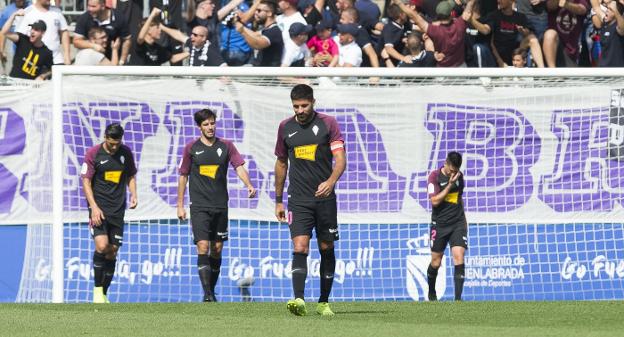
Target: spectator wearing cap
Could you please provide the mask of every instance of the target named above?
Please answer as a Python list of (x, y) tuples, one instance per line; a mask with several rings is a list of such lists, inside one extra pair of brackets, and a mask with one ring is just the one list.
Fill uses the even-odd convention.
[[(437, 67), (453, 67), (466, 66), (465, 59), (465, 35), (467, 24), (472, 15), (472, 9), (475, 0), (469, 0), (460, 18), (452, 18), (451, 13), (455, 4), (448, 1), (442, 1), (436, 7), (436, 20), (431, 23), (429, 23), (416, 11), (403, 4), (401, 0), (393, 0), (393, 3), (397, 4), (421, 30), (427, 34), (431, 39), (435, 47), (435, 51), (445, 56), (437, 62)], [(404, 57), (404, 62), (410, 63), (409, 57)]]
[(42, 40), (45, 45), (52, 51), (54, 64), (60, 64), (71, 65), (70, 36), (67, 22), (59, 8), (50, 5), (50, 0), (38, 0), (36, 3), (26, 8), (24, 13), (24, 17), (15, 31), (25, 35), (29, 35), (30, 25), (32, 23), (41, 20), (45, 22), (48, 29), (46, 30)]
[(342, 67), (359, 67), (362, 62), (362, 51), (359, 46), (355, 43), (354, 38), (357, 34), (358, 30), (358, 24), (340, 24), (337, 26), (338, 36), (334, 39), (337, 39), (339, 50), (338, 62), (337, 66)]
[(42, 20), (35, 21), (29, 25), (31, 29), (28, 36), (21, 33), (9, 32), (10, 29), (16, 16), (24, 16), (24, 10), (20, 9), (12, 14), (6, 22), (0, 31), (0, 39), (8, 38), (11, 41), (16, 44), (16, 50), (13, 59), (13, 63), (10, 76), (18, 78), (43, 80), (49, 78), (53, 62), (53, 57), (52, 53), (45, 45), (42, 41), (42, 38), (47, 29), (46, 23)]
[(312, 26), (298, 22), (294, 22), (289, 29), (289, 39), (284, 42), (284, 51), (282, 56), (281, 67), (302, 67), (310, 64), (311, 53), (306, 44), (309, 34), (313, 30)]
[(544, 58), (548, 67), (564, 66), (567, 67), (577, 67), (580, 54), (579, 41), (584, 25), (584, 21), (590, 5), (587, 0), (547, 0), (548, 18), (548, 28), (544, 34), (543, 43), (543, 48)]
[(512, 65), (512, 52), (517, 48), (525, 49), (530, 48), (532, 59), (538, 67), (543, 67), (544, 65), (541, 47), (538, 39), (532, 32), (532, 28), (526, 16), (514, 10), (513, 5), (513, 0), (499, 0), (499, 9), (490, 13), (486, 18), (481, 17), (479, 20), (471, 20), (472, 25), (481, 33), (485, 35), (492, 34), (492, 42), (491, 44), (492, 52), (499, 67), (507, 67)]
[(298, 11), (297, 6), (297, 0), (278, 0), (278, 6), (282, 13), (276, 19), (277, 24), (279, 28), (282, 32), (283, 41), (287, 41), (290, 37), (289, 36), (289, 29), (292, 24), (296, 22), (301, 23), (305, 25), (307, 22), (303, 15)]
[(331, 22), (325, 20), (316, 25), (316, 34), (306, 43), (313, 57), (312, 62), (312, 66), (321, 67), (325, 67), (336, 66), (338, 59), (338, 46), (335, 41), (331, 37), (332, 31)]
[(411, 60), (411, 56), (403, 55), (404, 47), (403, 39), (411, 29), (411, 25), (408, 21), (406, 13), (402, 11), (400, 7), (395, 4), (391, 4), (387, 10), (388, 18), (392, 21), (383, 27), (380, 43), (380, 48), (383, 48), (390, 58), (394, 65), (399, 64), (397, 63), (404, 60), (406, 61)]
[[(104, 55), (111, 61), (113, 57), (112, 44), (122, 45), (121, 51), (116, 50), (117, 55), (121, 54), (119, 63), (124, 64), (128, 56), (132, 42), (129, 27), (123, 16), (120, 12), (106, 7), (105, 0), (87, 0), (87, 11), (82, 14), (77, 18), (73, 38), (73, 44), (76, 49), (91, 49)], [(99, 41), (94, 41), (88, 36), (91, 29), (96, 27), (102, 27), (107, 35), (106, 39), (107, 43), (103, 46)], [(97, 55), (93, 53), (86, 53), (85, 55)]]
[[(277, 10), (275, 2), (267, 0), (261, 0), (254, 3), (248, 12), (244, 13), (239, 20), (235, 20), (235, 25), (236, 29), (244, 38), (251, 48), (258, 50), (258, 54), (253, 64), (257, 66), (269, 66), (276, 67), (281, 65), (281, 62), (284, 44), (282, 33), (277, 25), (275, 14)], [(253, 18), (257, 26), (263, 28), (258, 32), (252, 30), (244, 25), (251, 19), (250, 13), (253, 13)]]
[(361, 48), (363, 55), (367, 55), (363, 59), (362, 66), (379, 67), (379, 61), (377, 53), (373, 45), (369, 34), (365, 28), (358, 24), (359, 20), (359, 15), (358, 11), (354, 8), (346, 8), (341, 12), (340, 17), (340, 24), (355, 24), (358, 28), (357, 34), (355, 37), (355, 41), (357, 45)]
[(359, 23), (366, 28), (370, 30), (374, 29), (383, 30), (383, 24), (380, 24), (380, 26), (376, 27), (379, 22), (379, 18), (381, 14), (380, 8), (376, 3), (371, 0), (356, 0), (354, 6), (358, 11), (361, 19), (360, 19)]

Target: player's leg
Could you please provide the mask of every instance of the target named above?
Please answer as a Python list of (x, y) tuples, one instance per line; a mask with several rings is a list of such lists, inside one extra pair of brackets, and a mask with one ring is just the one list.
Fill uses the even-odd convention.
[(304, 203), (298, 204), (294, 202), (289, 202), (288, 209), (288, 217), (289, 225), (293, 247), (292, 272), (292, 283), (294, 296), (293, 300), (288, 301), (287, 307), (292, 314), (300, 316), (307, 314), (307, 310), (305, 304), (305, 283), (308, 271), (307, 264), (307, 259), (309, 252), (309, 243), (314, 222), (314, 213), (313, 206)]
[(339, 240), (336, 200), (330, 200), (317, 202), (316, 216), (317, 220), (316, 235), (317, 233), (319, 252), (321, 256), (320, 269), (320, 295), (317, 307), (317, 313), (324, 316), (333, 316), (334, 314), (328, 303), (333, 284), (336, 261), (334, 246), (334, 241)]
[(93, 256), (94, 285), (93, 298), (93, 303), (106, 303), (106, 297), (104, 294), (104, 290), (103, 286), (104, 282), (104, 276), (106, 265), (106, 254), (109, 247), (108, 235), (106, 233), (101, 227), (92, 227), (91, 230), (95, 245), (95, 250)]
[(441, 265), (444, 251), (448, 242), (448, 237), (436, 223), (432, 223), (430, 227), (431, 262), (430, 263), (427, 270), (427, 277), (429, 290), (428, 291), (428, 297), (429, 301), (437, 301), (437, 296), (435, 287), (437, 279), (438, 271)]
[(461, 300), (465, 276), (465, 268), (464, 259), (465, 251), (467, 248), (467, 228), (463, 225), (456, 228), (451, 235), (450, 240), (451, 252), (453, 257), (454, 269), (454, 280), (455, 300)]
[(210, 231), (209, 235), (210, 243), (209, 259), (210, 269), (210, 279), (211, 301), (216, 302), (215, 289), (219, 278), (222, 261), (222, 251), (224, 242), (228, 240), (228, 211), (227, 210), (217, 210), (212, 213), (212, 221), (210, 225)]
[[(108, 228), (108, 238), (109, 246), (106, 253), (105, 258), (103, 289), (104, 295), (106, 295), (111, 284), (114, 276), (116, 266), (118, 250), (123, 245), (123, 233), (124, 227), (123, 216), (117, 217), (109, 216), (105, 221)], [(105, 300), (108, 301), (108, 296)]]
[(211, 221), (209, 213), (205, 210), (197, 209), (191, 207), (191, 223), (194, 241), (196, 245), (197, 253), (197, 265), (198, 275), (204, 292), (203, 301), (211, 301), (212, 295), (210, 286), (211, 282), (210, 280), (211, 274), (210, 261), (208, 253), (209, 251), (209, 222)]

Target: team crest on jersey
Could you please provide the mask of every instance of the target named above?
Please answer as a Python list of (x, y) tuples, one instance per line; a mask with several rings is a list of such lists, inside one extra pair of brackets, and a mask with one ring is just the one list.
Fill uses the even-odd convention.
[(123, 165), (125, 162), (125, 158), (122, 154), (120, 157), (120, 160)]
[(315, 135), (315, 136), (319, 134), (318, 133), (319, 129), (317, 125), (314, 125), (312, 128), (312, 130)]
[(221, 148), (218, 148), (217, 151), (216, 151), (219, 157), (221, 156), (223, 152)]
[(315, 157), (316, 151), (318, 145), (316, 144), (311, 144), (309, 145), (304, 145), (295, 147), (294, 150), (295, 158), (300, 159), (308, 160), (311, 161), (315, 161)]

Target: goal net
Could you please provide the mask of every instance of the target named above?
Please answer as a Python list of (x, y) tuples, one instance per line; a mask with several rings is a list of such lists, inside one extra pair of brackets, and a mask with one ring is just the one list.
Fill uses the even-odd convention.
[[(341, 240), (336, 245), (337, 264), (332, 300), (427, 300), (426, 270), (429, 262), (429, 227), (431, 206), (426, 193), (427, 174), (441, 166), (448, 151), (461, 151), (466, 185), (464, 200), (469, 226), (464, 300), (491, 300), (624, 299), (624, 197), (624, 114), (621, 110), (624, 77), (611, 71), (593, 75), (583, 70), (564, 71), (441, 69), (411, 70), (237, 69), (55, 67), (55, 82), (29, 91), (10, 110), (25, 121), (26, 147), (3, 168), (19, 179), (12, 207), (0, 220), (29, 224), (24, 264), (18, 301), (91, 302), (93, 283), (91, 260), (94, 247), (87, 225), (87, 209), (78, 174), (87, 148), (102, 142), (105, 125), (119, 121), (126, 131), (123, 142), (133, 150), (136, 159), (139, 206), (126, 212), (125, 234), (109, 299), (114, 302), (194, 302), (202, 299), (190, 224), (176, 220), (177, 167), (185, 144), (200, 136), (191, 114), (207, 106), (217, 112), (217, 136), (233, 141), (243, 156), (258, 197), (251, 200), (232, 169), (229, 173), (230, 240), (224, 246), (222, 272), (216, 291), (220, 301), (281, 301), (292, 297), (290, 266), (292, 252), (288, 226), (274, 220), (274, 149), (279, 122), (293, 114), (289, 94), (294, 83), (309, 83), (315, 89), (316, 111), (336, 116), (345, 140), (348, 167), (336, 187)], [(438, 279), (438, 298), (453, 299), (452, 264), (448, 249)], [(312, 239), (306, 298), (319, 296), (319, 255)]]

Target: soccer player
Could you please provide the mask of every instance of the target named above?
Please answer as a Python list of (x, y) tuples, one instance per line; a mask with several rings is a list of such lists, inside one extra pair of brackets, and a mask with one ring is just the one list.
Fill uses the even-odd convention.
[(216, 137), (216, 115), (211, 109), (202, 109), (194, 113), (194, 119), (201, 133), (199, 138), (190, 142), (185, 146), (179, 170), (180, 175), (178, 184), (177, 215), (180, 220), (185, 220), (187, 216), (184, 207), (184, 198), (187, 182), (189, 183), (191, 225), (194, 239), (197, 249), (197, 264), (199, 277), (204, 293), (203, 302), (216, 302), (215, 289), (219, 277), (222, 260), (221, 255), (224, 241), (228, 240), (228, 214), (227, 167), (228, 163), (235, 169), (238, 176), (248, 189), (248, 198), (256, 197), (256, 191), (250, 181), (248, 173), (243, 166), (245, 162), (232, 142), (227, 140)]
[[(307, 260), (312, 229), (315, 228), (321, 257), (320, 272), (320, 286), (321, 292), (316, 311), (323, 316), (334, 316), (328, 302), (332, 286), (336, 261), (334, 250), (334, 241), (339, 240), (336, 198), (334, 186), (344, 171), (346, 164), (344, 141), (336, 119), (330, 116), (315, 112), (314, 105), (313, 89), (305, 84), (301, 84), (294, 87), (291, 92), (291, 100), (295, 115), (280, 122), (275, 150), (276, 159), (275, 170), (276, 205), (275, 212), (279, 222), (288, 222), (293, 245), (292, 280), (295, 299), (288, 301), (287, 308), (295, 315), (302, 316), (307, 314), (304, 298), (305, 283), (307, 275)], [(288, 200), (288, 216), (283, 203), (283, 191), (287, 171), (289, 175)], [(332, 158), (335, 162), (332, 169)]]
[(135, 176), (137, 172), (132, 152), (128, 147), (122, 144), (122, 139), (124, 131), (120, 124), (115, 123), (107, 126), (105, 130), (105, 138), (104, 142), (90, 148), (86, 153), (82, 167), (81, 172), (84, 193), (88, 202), (90, 218), (89, 222), (91, 233), (95, 243), (95, 251), (93, 257), (94, 281), (95, 285), (93, 297), (93, 303), (109, 303), (107, 292), (114, 276), (117, 252), (123, 241), (124, 218), (126, 203), (126, 185), (130, 190), (130, 210), (137, 207), (137, 193)]
[(431, 253), (431, 262), (428, 267), (427, 274), (429, 290), (428, 297), (430, 301), (436, 301), (437, 297), (435, 289), (436, 280), (446, 245), (450, 244), (454, 265), (454, 276), (455, 300), (461, 300), (465, 274), (464, 255), (467, 248), (467, 224), (462, 199), (464, 184), (463, 176), (459, 169), (462, 163), (461, 153), (456, 152), (449, 152), (443, 167), (432, 172), (428, 179), (428, 193), (432, 206), (432, 221), (430, 229)]

